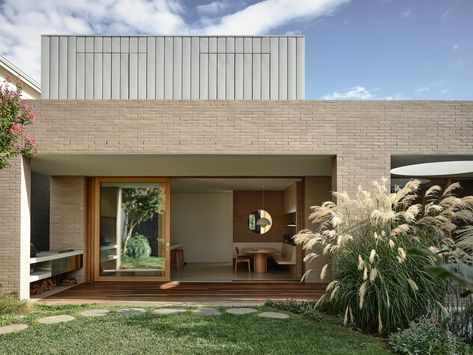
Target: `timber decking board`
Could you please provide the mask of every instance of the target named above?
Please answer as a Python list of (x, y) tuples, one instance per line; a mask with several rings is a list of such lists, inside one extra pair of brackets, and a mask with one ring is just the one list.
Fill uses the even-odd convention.
[(249, 298), (264, 300), (270, 298), (284, 298), (313, 299), (319, 297), (325, 289), (325, 284), (305, 284), (297, 282), (286, 282), (282, 283), (270, 282), (172, 282), (142, 282), (138, 283), (130, 282), (91, 282), (82, 284), (46, 298), (45, 301), (53, 301), (73, 299), (78, 300), (95, 300), (134, 301), (163, 301), (181, 301), (185, 299), (232, 300)]

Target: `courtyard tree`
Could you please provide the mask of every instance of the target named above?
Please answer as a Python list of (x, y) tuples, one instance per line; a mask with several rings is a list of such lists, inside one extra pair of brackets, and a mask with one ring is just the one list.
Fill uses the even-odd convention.
[(24, 132), (25, 127), (34, 123), (35, 119), (35, 115), (30, 105), (21, 99), (22, 90), (20, 82), (15, 84), (16, 88), (13, 89), (14, 85), (7, 79), (0, 84), (0, 170), (9, 166), (9, 160), (16, 156), (21, 155), (30, 158), (36, 150), (37, 143), (35, 139)]
[(163, 191), (161, 187), (148, 187), (144, 188), (126, 188), (122, 190), (122, 207), (124, 210), (126, 215), (125, 232), (125, 238), (123, 244), (123, 251), (126, 252), (128, 243), (137, 225), (151, 219), (156, 214), (162, 214), (164, 211), (164, 202)]

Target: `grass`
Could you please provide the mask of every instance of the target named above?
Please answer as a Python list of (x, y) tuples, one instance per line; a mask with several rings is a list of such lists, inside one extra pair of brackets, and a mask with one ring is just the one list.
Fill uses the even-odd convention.
[(30, 310), (30, 306), (28, 302), (19, 300), (16, 296), (8, 294), (2, 293), (0, 290), (0, 315), (13, 314), (27, 314)]
[[(176, 315), (158, 316), (151, 313), (152, 308), (148, 308), (145, 314), (127, 316), (114, 312), (121, 307), (98, 305), (80, 305), (54, 306), (36, 305), (32, 313), (26, 316), (13, 315), (0, 317), (0, 325), (15, 323), (26, 323), (31, 326), (22, 332), (0, 335), (0, 353), (11, 354), (29, 353), (40, 354), (140, 354), (148, 353), (159, 354), (253, 354), (257, 353), (272, 354), (306, 354), (310, 353), (325, 354), (389, 354), (386, 345), (377, 339), (363, 335), (342, 327), (329, 318), (314, 321), (297, 314), (292, 314), (289, 320), (268, 319), (259, 317), (255, 314), (235, 316), (222, 311), (222, 316), (210, 317), (201, 317), (194, 315), (190, 311)], [(55, 314), (67, 314), (75, 316), (76, 320), (68, 323), (49, 325), (43, 325), (37, 322), (38, 317)], [(92, 318), (81, 317), (79, 313), (90, 308), (106, 308), (112, 311), (104, 317)], [(260, 307), (259, 310), (274, 310), (267, 307)]]
[(133, 258), (123, 254), (121, 258), (121, 264), (120, 269), (164, 269), (164, 258), (160, 257), (152, 256), (140, 258)]

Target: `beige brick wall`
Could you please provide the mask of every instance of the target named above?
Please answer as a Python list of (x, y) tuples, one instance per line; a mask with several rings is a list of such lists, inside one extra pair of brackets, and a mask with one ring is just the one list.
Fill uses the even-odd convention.
[(109, 101), (37, 100), (29, 102), (34, 106), (38, 119), (31, 132), (39, 139), (41, 153), (99, 153), (196, 154), (290, 154), (337, 155), (337, 189), (353, 192), (359, 184), (365, 185), (383, 175), (389, 175), (390, 155), (396, 154), (473, 154), (473, 101), (222, 101), (188, 101), (184, 100), (152, 101)]
[[(55, 176), (51, 178), (50, 215), (50, 250), (56, 250), (67, 249), (84, 250), (86, 239), (86, 186), (85, 177), (69, 176), (65, 176), (59, 177)], [(74, 275), (80, 282), (84, 282), (84, 268)], [(83, 260), (85, 263), (85, 256)]]
[(8, 293), (13, 292), (22, 298), (29, 298), (29, 271), (30, 237), (30, 164), (28, 160), (21, 158), (10, 159), (11, 167), (0, 170), (0, 281), (0, 289), (4, 292)]
[[(432, 155), (473, 154), (473, 101), (184, 101), (99, 101), (37, 100), (31, 101), (38, 118), (31, 130), (40, 143), (40, 153), (69, 154), (134, 154), (288, 154), (337, 155), (335, 181), (337, 189), (353, 193), (359, 184), (367, 186), (372, 180), (389, 175), (391, 154), (427, 154)], [(55, 236), (77, 244), (84, 234), (83, 188), (82, 179), (65, 178), (77, 185), (60, 199), (58, 206), (73, 204), (73, 209), (53, 208), (59, 215), (51, 218)], [(3, 232), (5, 236), (18, 234), (17, 223), (12, 222)], [(18, 191), (15, 187), (8, 193), (14, 205)], [(16, 216), (3, 208), (1, 216)], [(4, 178), (2, 186), (9, 185)]]

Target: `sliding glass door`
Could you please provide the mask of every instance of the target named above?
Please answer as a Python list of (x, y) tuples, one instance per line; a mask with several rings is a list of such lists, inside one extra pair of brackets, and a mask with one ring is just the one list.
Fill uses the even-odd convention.
[(154, 178), (96, 178), (95, 191), (96, 196), (95, 221), (96, 225), (95, 234), (95, 280), (169, 280), (169, 180)]

